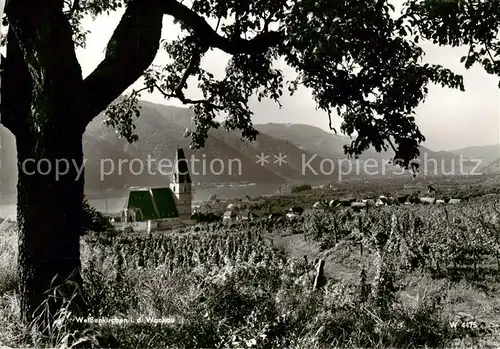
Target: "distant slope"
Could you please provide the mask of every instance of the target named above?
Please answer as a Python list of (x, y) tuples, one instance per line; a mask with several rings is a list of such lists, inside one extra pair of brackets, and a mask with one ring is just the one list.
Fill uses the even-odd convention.
[(496, 161), (500, 156), (500, 144), (496, 144), (492, 145), (480, 146), (475, 146), (454, 150), (451, 152), (459, 156), (461, 155), (466, 158), (471, 159), (478, 159), (482, 160), (485, 166), (491, 162)]
[(3, 195), (15, 193), (17, 181), (17, 157), (15, 139), (11, 132), (1, 125), (0, 126), (0, 195)]
[[(238, 132), (226, 132), (222, 130), (212, 130), (204, 148), (199, 150), (189, 149), (190, 139), (184, 137), (185, 129), (192, 127), (192, 113), (187, 109), (140, 101), (141, 115), (135, 131), (140, 139), (131, 145), (116, 136), (114, 129), (103, 125), (103, 112), (89, 124), (83, 137), (84, 156), (86, 160), (86, 190), (118, 189), (133, 186), (167, 185), (172, 168), (164, 164), (172, 164), (176, 147), (184, 148), (188, 159), (194, 159), (191, 168), (191, 177), (195, 183), (211, 184), (240, 183), (270, 183), (332, 181), (340, 179), (340, 168), (342, 179), (367, 175), (366, 168), (360, 168), (359, 163), (365, 165), (371, 160), (369, 176), (393, 175), (395, 170), (400, 175), (402, 170), (387, 164), (392, 155), (388, 152), (380, 153), (370, 150), (360, 156), (360, 162), (347, 161), (342, 146), (351, 142), (348, 137), (333, 134), (313, 126), (298, 124), (273, 124), (255, 125), (260, 132), (255, 142), (242, 141)], [(0, 135), (2, 142), (2, 163), (0, 169), (0, 189), (2, 193), (15, 192), (17, 178), (17, 163), (14, 138), (6, 129), (0, 126)], [(425, 170), (431, 174), (441, 174), (442, 170), (458, 164), (459, 155), (447, 152), (434, 152), (423, 147), (421, 161), (434, 160)], [(261, 154), (267, 157), (267, 163), (263, 166), (256, 161)], [(110, 171), (111, 163), (114, 167), (112, 174), (102, 174), (103, 170)], [(278, 163), (280, 152), (284, 162)], [(163, 174), (160, 170), (159, 164), (163, 164)]]
[(496, 174), (500, 174), (500, 158), (498, 158), (494, 161), (493, 161), (486, 165), (480, 168), (479, 173), (483, 173), (487, 175)]
[[(118, 147), (113, 145), (102, 139), (86, 134), (85, 133), (83, 140), (84, 155), (86, 160), (85, 167), (85, 184), (86, 188), (93, 190), (115, 189), (124, 188), (130, 186), (139, 186), (146, 181), (160, 184), (160, 180), (156, 180), (145, 171), (137, 174), (135, 167), (128, 166), (133, 157), (129, 154)], [(123, 161), (120, 167), (119, 160)], [(108, 173), (113, 173), (116, 175), (108, 175)]]
[[(136, 175), (130, 172), (128, 166), (122, 166), (121, 175), (117, 176), (101, 176), (101, 170), (108, 171), (112, 169), (107, 159), (111, 159), (115, 160), (119, 159), (131, 161), (132, 157), (121, 149), (116, 147), (101, 139), (88, 135), (84, 135), (83, 142), (85, 165), (85, 180), (87, 189), (96, 190), (100, 190), (110, 188), (116, 189), (139, 184), (150, 179), (147, 173), (143, 173)], [(2, 162), (0, 168), (0, 194), (11, 194), (16, 192), (17, 177), (18, 173), (17, 168), (17, 153), (14, 136), (0, 125), (0, 137), (2, 141)], [(118, 161), (115, 161), (115, 172), (119, 173)]]
[[(87, 128), (86, 134), (103, 140), (124, 152), (134, 159), (138, 159), (137, 163), (147, 164), (149, 157), (151, 166), (150, 172), (154, 174), (155, 181), (162, 181), (168, 183), (168, 175), (173, 170), (168, 164), (173, 164), (176, 147), (184, 147), (187, 159), (194, 159), (191, 168), (193, 182), (211, 183), (246, 182), (279, 183), (285, 181), (282, 177), (267, 169), (257, 165), (253, 159), (249, 159), (245, 155), (229, 146), (219, 139), (212, 137), (208, 140), (205, 148), (198, 150), (189, 149), (190, 139), (184, 137), (185, 127), (181, 125), (185, 119), (190, 120), (190, 115), (188, 109), (172, 108), (160, 108), (150, 103), (141, 103), (141, 115), (135, 131), (139, 138), (137, 142), (130, 144), (123, 140), (116, 137), (114, 129), (102, 126), (103, 115), (98, 116)], [(157, 166), (163, 165), (163, 170)]]
[(258, 131), (278, 139), (287, 141), (295, 144), (298, 148), (311, 153), (320, 155), (329, 158), (337, 159), (346, 157), (343, 152), (343, 145), (349, 143), (349, 138), (344, 136), (336, 135), (332, 133), (329, 133), (317, 127), (301, 124), (289, 124), (269, 123), (255, 125), (255, 127)]
[[(331, 159), (346, 159), (343, 148), (344, 145), (350, 144), (351, 139), (348, 137), (327, 132), (317, 127), (300, 124), (287, 124), (269, 123), (256, 125), (256, 129), (265, 134), (270, 135), (276, 138), (288, 141), (294, 144), (302, 150)], [(419, 159), (422, 166), (421, 170), (432, 175), (448, 174), (452, 172), (452, 167), (455, 173), (460, 172), (460, 157), (455, 154), (448, 152), (435, 152), (425, 147), (421, 146)], [(384, 174), (401, 173), (401, 170), (388, 164), (389, 159), (393, 158), (393, 153), (389, 151), (378, 153), (373, 149), (369, 149), (358, 157), (360, 165), (368, 161), (372, 164), (378, 163), (378, 173), (382, 175)], [(464, 170), (469, 169), (475, 165), (474, 163), (464, 163)], [(359, 172), (376, 173), (376, 166), (370, 167), (368, 172), (363, 170)]]
[[(315, 157), (310, 153), (302, 151), (294, 144), (285, 140), (277, 139), (276, 137), (264, 134), (259, 134), (255, 142), (243, 141), (239, 133), (235, 131), (227, 132), (221, 129), (209, 131), (209, 141), (219, 140), (234, 150), (243, 154), (243, 158), (242, 167), (247, 171), (261, 171), (263, 168), (269, 170), (286, 180), (301, 181), (314, 181), (335, 180), (334, 176), (325, 174), (318, 170), (323, 159), (321, 156)], [(143, 106), (156, 109), (169, 123), (175, 124), (184, 130), (192, 127), (191, 117), (192, 115), (188, 109), (143, 102)], [(266, 160), (270, 161), (263, 166), (259, 165), (259, 169), (255, 169), (255, 163), (262, 154), (269, 156)], [(285, 156), (286, 163), (279, 164), (278, 159), (280, 153)], [(315, 158), (308, 164), (316, 171), (308, 171), (309, 167), (302, 168), (311, 158)], [(210, 147), (207, 145), (206, 150)]]
[[(255, 142), (242, 141), (236, 132), (226, 132), (222, 130), (216, 130), (210, 134), (248, 157), (254, 161), (260, 156), (270, 156), (266, 159), (270, 162), (265, 164), (265, 168), (269, 169), (280, 176), (287, 179), (300, 181), (329, 180), (335, 180), (334, 176), (320, 170), (321, 162), (324, 158), (320, 156), (315, 157), (308, 152), (300, 150), (297, 146), (287, 141), (276, 139), (268, 135), (262, 133), (258, 135)], [(308, 168), (304, 165), (309, 162)], [(283, 162), (280, 163), (280, 155)]]

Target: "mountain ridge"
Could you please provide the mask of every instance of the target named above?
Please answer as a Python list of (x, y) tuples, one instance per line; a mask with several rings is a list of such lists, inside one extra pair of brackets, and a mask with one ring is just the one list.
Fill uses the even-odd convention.
[[(84, 156), (87, 162), (85, 174), (86, 190), (102, 190), (140, 186), (164, 185), (169, 182), (165, 174), (160, 171), (160, 162), (164, 159), (172, 161), (176, 147), (184, 148), (187, 157), (201, 167), (201, 173), (193, 173), (192, 177), (195, 184), (252, 183), (276, 183), (331, 182), (338, 180), (337, 171), (352, 170), (353, 160), (348, 160), (343, 151), (343, 145), (350, 143), (349, 137), (328, 132), (315, 126), (303, 124), (277, 123), (255, 124), (259, 134), (255, 142), (246, 142), (241, 140), (241, 135), (235, 131), (227, 132), (221, 129), (211, 130), (205, 147), (199, 150), (189, 149), (190, 139), (184, 137), (184, 132), (192, 126), (192, 114), (190, 109), (140, 101), (141, 115), (135, 131), (140, 139), (131, 145), (116, 136), (114, 129), (103, 125), (104, 113), (99, 114), (88, 126), (83, 137)], [(2, 140), (2, 165), (0, 169), (0, 191), (15, 191), (17, 168), (14, 137), (0, 124), (0, 136)], [(359, 157), (359, 162), (365, 164), (372, 160), (378, 164), (389, 161), (392, 156), (391, 152), (376, 153), (372, 148)], [(436, 152), (421, 146), (422, 153), (441, 161), (450, 163), (458, 160), (459, 155), (452, 152)], [(146, 171), (136, 171), (131, 164), (135, 159), (144, 164), (148, 158), (158, 160)], [(103, 175), (103, 162), (115, 166), (114, 173)], [(208, 172), (203, 166), (215, 164), (225, 168), (221, 171), (216, 168), (210, 168)], [(321, 171), (325, 166), (337, 166), (336, 172)], [(367, 174), (350, 172), (343, 179)], [(308, 170), (304, 164), (309, 158), (311, 166), (317, 173)], [(120, 160), (128, 164), (118, 170), (116, 166)], [(266, 156), (266, 162), (259, 163), (260, 156)], [(389, 168), (387, 174), (392, 175), (396, 170)], [(278, 161), (280, 156), (284, 156), (284, 162)]]
[(474, 146), (466, 147), (454, 150), (451, 151), (451, 152), (462, 156), (470, 159), (474, 159), (481, 160), (485, 166), (492, 162), (493, 162), (500, 158), (500, 143), (498, 144), (494, 144), (482, 146)]

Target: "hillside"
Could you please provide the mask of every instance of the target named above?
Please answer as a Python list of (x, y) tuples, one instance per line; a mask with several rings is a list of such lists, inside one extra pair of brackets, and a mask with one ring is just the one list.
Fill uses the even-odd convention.
[[(191, 112), (187, 109), (141, 101), (141, 115), (135, 131), (140, 139), (132, 145), (117, 137), (114, 129), (103, 125), (104, 115), (99, 115), (88, 126), (83, 140), (86, 163), (86, 190), (99, 190), (124, 188), (130, 186), (163, 185), (168, 183), (173, 155), (177, 147), (183, 147), (191, 164), (192, 180), (198, 184), (248, 183), (323, 182), (362, 176), (401, 175), (402, 171), (387, 163), (392, 156), (391, 152), (378, 153), (371, 149), (360, 156), (360, 162), (348, 161), (343, 153), (343, 145), (351, 142), (348, 137), (333, 134), (316, 127), (300, 124), (267, 124), (255, 125), (260, 133), (255, 142), (242, 141), (239, 132), (226, 132), (222, 130), (211, 130), (205, 148), (198, 150), (189, 149), (190, 139), (184, 137), (185, 130), (192, 125)], [(2, 142), (2, 163), (0, 169), (0, 189), (2, 193), (15, 192), (17, 169), (14, 137), (6, 129), (0, 126), (0, 135)], [(421, 162), (429, 161), (423, 170), (430, 174), (439, 175), (453, 167), (457, 175), (459, 156), (449, 152), (434, 152), (422, 146)], [(256, 161), (261, 154), (268, 156), (267, 163), (263, 166)], [(284, 163), (279, 164), (276, 159), (281, 153)], [(158, 164), (163, 164), (163, 174), (160, 170)]]
[(460, 156), (461, 155), (466, 158), (471, 159), (476, 159), (481, 160), (486, 167), (490, 163), (497, 160), (500, 156), (500, 144), (496, 144), (492, 145), (480, 146), (475, 146), (458, 149), (451, 152)]
[(14, 137), (4, 126), (0, 125), (0, 193), (5, 194), (5, 193), (9, 194), (14, 192), (16, 187), (17, 179), (17, 161), (15, 139)]
[[(255, 143), (243, 142), (237, 132), (225, 132), (217, 130), (211, 133), (205, 147), (199, 150), (189, 149), (190, 139), (184, 137), (185, 130), (191, 124), (191, 115), (188, 109), (172, 107), (145, 102), (141, 102), (141, 115), (135, 131), (140, 139), (131, 145), (116, 136), (114, 129), (103, 125), (104, 115), (99, 115), (88, 126), (83, 138), (84, 154), (86, 161), (85, 181), (87, 190), (117, 189), (131, 186), (164, 185), (169, 182), (170, 166), (174, 160), (175, 148), (184, 147), (188, 160), (193, 159), (191, 169), (193, 182), (203, 184), (242, 183), (282, 183), (292, 181), (326, 181), (335, 179), (327, 176), (316, 175), (309, 173), (302, 175), (301, 166), (303, 153), (293, 144), (265, 135), (260, 135)], [(15, 192), (17, 172), (15, 143), (12, 135), (4, 128), (0, 128), (0, 134), (3, 144), (2, 148), (3, 162), (0, 170), (1, 177), (0, 188), (2, 193)], [(257, 163), (257, 156), (262, 153), (269, 156), (268, 163), (263, 166)], [(286, 155), (285, 162), (280, 166), (274, 162), (279, 153)], [(318, 169), (320, 158), (311, 164)], [(163, 174), (160, 170), (158, 164), (163, 164)]]
[(479, 172), (483, 173), (487, 175), (496, 174), (500, 174), (500, 158), (497, 158), (497, 159), (482, 167)]
[[(288, 141), (294, 144), (299, 148), (310, 153), (317, 154), (330, 159), (345, 159), (347, 158), (343, 151), (343, 146), (351, 142), (350, 138), (345, 136), (327, 132), (317, 127), (300, 124), (285, 124), (270, 123), (256, 125), (256, 128), (261, 132), (272, 136), (279, 139)], [(422, 166), (422, 170), (431, 175), (435, 175), (450, 174), (452, 167), (456, 173), (460, 170), (459, 161), (459, 156), (450, 152), (435, 152), (425, 147), (421, 146), (419, 159)], [(392, 151), (378, 153), (373, 148), (360, 155), (358, 163), (362, 164), (369, 160), (371, 164), (378, 163), (378, 173), (383, 174), (400, 174), (401, 170), (388, 165), (388, 161), (394, 156)], [(464, 169), (472, 168), (476, 164), (464, 162)], [(364, 171), (370, 173), (377, 172), (377, 166), (370, 167), (370, 171)]]
[[(135, 172), (137, 167), (130, 168), (127, 164), (120, 168), (118, 160), (127, 161), (129, 164), (134, 158), (132, 155), (102, 139), (86, 134), (83, 139), (84, 155), (86, 160), (85, 169), (85, 179), (87, 188), (93, 190), (115, 189), (130, 186), (141, 186), (141, 183), (148, 182), (155, 184), (161, 184), (161, 179), (150, 175), (147, 170), (140, 173)], [(112, 172), (120, 173), (118, 176), (106, 175)]]
[[(139, 159), (146, 165), (149, 156), (151, 160), (151, 172), (156, 181), (161, 178), (165, 184), (169, 180), (162, 175), (157, 165), (173, 163), (175, 148), (184, 147), (187, 159), (194, 159), (191, 170), (191, 176), (194, 182), (209, 183), (242, 182), (261, 182), (278, 183), (284, 181), (281, 177), (265, 168), (259, 168), (253, 159), (249, 159), (236, 150), (214, 137), (209, 137), (205, 149), (197, 150), (189, 149), (190, 139), (184, 138), (185, 127), (174, 121), (172, 115), (164, 112), (160, 114), (156, 108), (152, 108), (151, 104), (143, 103), (141, 110), (140, 122), (136, 123), (137, 127), (135, 131), (139, 138), (137, 142), (130, 144), (123, 140), (116, 137), (114, 129), (102, 126), (103, 115), (98, 116), (87, 128), (86, 134), (104, 140), (133, 158)], [(184, 112), (174, 117), (182, 122), (183, 118), (191, 118), (186, 110), (180, 110)], [(163, 168), (163, 173), (168, 175), (171, 171), (170, 167)], [(175, 113), (180, 108), (172, 108)], [(241, 161), (240, 167), (237, 161)]]
[(272, 135), (275, 138), (288, 141), (293, 143), (300, 149), (316, 154), (320, 155), (327, 158), (338, 159), (346, 158), (342, 147), (349, 142), (349, 138), (344, 136), (329, 133), (317, 127), (301, 124), (287, 124), (270, 123), (266, 124), (259, 124), (254, 127), (264, 134)]
[[(140, 122), (138, 122), (136, 132), (139, 137), (139, 141), (131, 145), (115, 137), (114, 130), (100, 126), (104, 116), (100, 116), (88, 126), (86, 134), (104, 140), (132, 156), (145, 161), (149, 155), (154, 159), (171, 159), (176, 147), (180, 146), (185, 149), (187, 158), (193, 157), (196, 161), (193, 166), (193, 181), (203, 183), (248, 182), (265, 183), (280, 183), (285, 181), (326, 180), (324, 176), (301, 175), (301, 157), (303, 153), (292, 144), (264, 135), (259, 135), (255, 142), (242, 141), (240, 135), (236, 132), (226, 132), (222, 130), (211, 131), (205, 147), (199, 150), (189, 149), (190, 139), (184, 138), (184, 131), (191, 126), (191, 114), (187, 109), (165, 106), (142, 102)], [(276, 159), (272, 156), (280, 153), (287, 155), (286, 162), (281, 165), (274, 163)], [(261, 153), (269, 156), (269, 162), (264, 167), (256, 163)]]
[[(260, 133), (255, 142), (242, 141), (239, 132), (227, 132), (221, 129), (210, 131), (210, 139), (217, 139), (251, 159), (255, 159), (262, 154), (269, 155), (269, 163), (264, 168), (268, 169), (282, 177), (290, 180), (307, 181), (312, 181), (337, 180), (336, 173), (330, 174), (326, 167), (324, 172), (320, 171), (321, 163), (325, 157), (320, 154), (302, 149), (302, 147), (296, 143), (279, 137), (271, 133)], [(143, 105), (157, 110), (167, 121), (186, 129), (192, 126), (191, 119), (191, 115), (187, 109), (144, 102), (143, 101)], [(274, 156), (279, 156), (280, 153), (286, 156), (286, 163), (280, 164), (274, 162), (277, 160)], [(310, 167), (314, 169), (315, 173), (308, 168), (301, 168), (310, 160)]]

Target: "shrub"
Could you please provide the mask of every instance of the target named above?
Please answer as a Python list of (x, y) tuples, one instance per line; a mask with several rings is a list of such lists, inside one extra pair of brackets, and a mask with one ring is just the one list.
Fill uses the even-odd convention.
[(210, 212), (209, 213), (205, 213), (195, 212), (191, 217), (191, 219), (195, 220), (198, 222), (203, 223), (201, 222), (206, 223), (217, 222), (222, 221), (222, 218), (219, 216), (215, 214)]
[(82, 206), (83, 210), (83, 227), (84, 233), (91, 232), (103, 232), (114, 231), (113, 225), (111, 223), (108, 218), (104, 217), (100, 212), (90, 205), (87, 199), (85, 198)]
[(292, 189), (292, 193), (297, 193), (305, 191), (312, 190), (312, 189), (311, 185), (307, 184), (303, 184), (299, 185), (295, 185)]

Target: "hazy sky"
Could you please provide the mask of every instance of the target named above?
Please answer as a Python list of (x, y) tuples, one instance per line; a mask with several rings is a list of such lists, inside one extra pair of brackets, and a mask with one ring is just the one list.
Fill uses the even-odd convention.
[[(466, 70), (460, 62), (460, 57), (466, 54), (466, 48), (440, 48), (429, 44), (424, 47), (427, 61), (443, 65), (463, 75), (466, 88), (465, 92), (442, 88), (438, 86), (430, 86), (428, 98), (417, 110), (417, 122), (427, 139), (426, 145), (435, 150), (449, 150), (474, 145), (483, 145), (500, 143), (500, 90), (498, 86), (498, 78), (486, 74), (479, 66)], [(278, 122), (310, 124), (328, 130), (328, 119), (325, 113), (316, 110), (309, 90), (301, 89), (293, 97), (283, 96), (281, 110), (273, 102), (254, 103), (253, 108), (255, 114), (254, 123)], [(106, 17), (101, 17), (94, 21), (88, 18), (86, 28), (92, 32), (88, 37), (86, 49), (77, 52), (84, 76), (89, 74), (103, 58), (106, 44), (118, 22), (122, 12)], [(227, 56), (219, 50), (208, 52), (203, 65), (219, 76), (224, 73)], [(163, 38), (175, 38), (180, 31), (174, 26), (170, 18), (166, 17), (164, 21)], [(150, 95), (144, 94), (142, 98), (153, 102), (180, 105), (174, 101), (165, 101), (159, 93)], [(165, 62), (166, 55), (160, 52), (154, 63)], [(285, 66), (281, 66), (287, 76), (293, 77), (293, 71)], [(187, 95), (196, 96), (196, 87), (191, 87)], [(340, 118), (335, 118), (332, 124), (337, 127), (340, 123)], [(139, 81), (135, 86), (141, 86)], [(0, 0), (0, 5), (4, 0)]]

